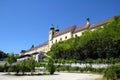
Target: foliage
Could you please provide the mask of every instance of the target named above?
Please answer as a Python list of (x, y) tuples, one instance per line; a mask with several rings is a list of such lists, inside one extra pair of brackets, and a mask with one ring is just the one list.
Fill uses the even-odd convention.
[(29, 60), (28, 60), (27, 64), (28, 62), (27, 66), (30, 70), (32, 75), (35, 69), (35, 62), (33, 58), (29, 58), (31, 59)]
[(4, 70), (7, 71), (12, 72), (16, 72), (16, 74), (17, 76), (19, 72), (22, 72), (23, 76), (25, 72), (31, 72), (32, 75), (33, 73), (33, 72), (35, 69), (35, 65), (36, 63), (33, 59), (32, 57), (30, 60), (24, 60), (18, 63), (18, 61), (16, 64), (9, 66), (9, 70), (8, 67), (5, 63), (4, 68)]
[(21, 62), (20, 65), (20, 69), (22, 70), (20, 70), (24, 76), (24, 74), (27, 70), (28, 72), (28, 68), (26, 64), (27, 64), (27, 60), (25, 60)]
[[(73, 60), (88, 62), (89, 60), (89, 62), (94, 60), (98, 60), (99, 63), (99, 60), (103, 62), (104, 64), (104, 62), (115, 63), (114, 61), (118, 60), (119, 60), (120, 56), (120, 26), (120, 16), (116, 16), (115, 18), (111, 20), (108, 24), (104, 25), (104, 27), (102, 28), (100, 27), (96, 29), (93, 31), (89, 30), (89, 29), (83, 32), (83, 35), (79, 37), (70, 39), (65, 41), (54, 44), (53, 45), (50, 51), (48, 52), (49, 56), (50, 56), (54, 59), (65, 60), (70, 60), (75, 59)], [(108, 61), (110, 60), (111, 62)], [(120, 61), (116, 61), (118, 62)]]
[(24, 73), (25, 72), (29, 72), (30, 70), (32, 75), (35, 68), (35, 62), (32, 57), (30, 60), (26, 60), (22, 61), (19, 65), (20, 65), (20, 69), (19, 67), (20, 71), (22, 71), (23, 75)]
[(119, 78), (120, 78), (120, 64), (116, 64), (118, 65), (113, 65), (109, 67), (105, 70), (105, 74), (104, 75), (107, 79), (116, 80)]
[(14, 66), (14, 70), (16, 73), (17, 75), (20, 71), (20, 67), (19, 64), (17, 64)]
[(15, 56), (14, 56), (13, 52), (12, 54), (9, 54), (7, 58), (7, 60), (10, 65), (15, 62), (17, 61), (17, 57)]
[(7, 72), (9, 67), (6, 62), (3, 67), (4, 67), (4, 72)]
[(13, 69), (12, 64), (13, 63), (17, 61), (17, 57), (13, 55), (15, 54), (12, 53), (10, 54), (8, 54), (7, 60), (10, 65), (8, 71), (9, 72), (14, 71), (14, 67)]
[(4, 52), (0, 50), (0, 60), (2, 60), (7, 57), (7, 54)]
[(47, 69), (48, 71), (51, 75), (54, 74), (54, 73), (56, 69), (55, 65), (54, 64), (54, 60), (50, 58), (49, 58), (47, 66)]
[(0, 65), (0, 72), (3, 72), (4, 71), (4, 67)]
[(77, 67), (72, 67), (68, 66), (58, 65), (56, 69), (58, 70), (56, 71), (62, 71), (75, 72), (90, 72), (99, 73), (103, 73), (105, 69), (106, 68), (94, 68), (89, 66), (83, 67), (79, 67), (75, 66)]

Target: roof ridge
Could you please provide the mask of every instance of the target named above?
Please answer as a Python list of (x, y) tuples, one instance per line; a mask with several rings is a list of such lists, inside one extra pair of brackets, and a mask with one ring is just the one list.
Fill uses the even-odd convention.
[(31, 48), (25, 51), (28, 52), (30, 51), (38, 48), (48, 44), (48, 41), (46, 41), (38, 45), (33, 48)]
[(91, 29), (95, 28), (104, 24), (106, 24), (112, 19), (114, 18), (112, 17), (104, 20), (102, 20), (100, 21), (90, 25), (89, 29)]
[(76, 28), (74, 31), (74, 33), (85, 30), (85, 29), (89, 28), (90, 25), (85, 24), (81, 26)]
[(76, 25), (72, 25), (74, 26), (71, 26), (58, 32), (57, 34), (54, 34), (54, 37), (56, 37), (63, 34), (71, 31), (71, 32), (75, 32), (74, 31), (76, 27)]

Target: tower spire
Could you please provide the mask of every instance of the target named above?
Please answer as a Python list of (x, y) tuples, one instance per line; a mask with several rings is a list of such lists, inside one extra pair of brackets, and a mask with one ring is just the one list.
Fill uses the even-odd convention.
[(59, 32), (59, 30), (58, 26), (56, 26), (56, 30), (54, 30)]
[(89, 16), (86, 20), (86, 25), (90, 25), (90, 19)]
[(54, 25), (52, 24), (50, 28), (50, 30), (54, 30)]
[(52, 40), (54, 35), (54, 25), (52, 24), (50, 28), (49, 35), (49, 40)]
[(58, 33), (59, 31), (58, 25), (57, 27), (56, 25), (55, 33)]

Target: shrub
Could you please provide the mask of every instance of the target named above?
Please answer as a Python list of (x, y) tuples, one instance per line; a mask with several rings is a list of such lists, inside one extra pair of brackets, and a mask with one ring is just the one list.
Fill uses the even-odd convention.
[(4, 70), (3, 66), (0, 65), (0, 72), (3, 72)]
[(48, 71), (51, 75), (54, 74), (54, 73), (56, 69), (56, 67), (55, 67), (53, 59), (50, 58), (47, 65), (47, 69)]
[(14, 66), (10, 66), (8, 69), (8, 72), (14, 72), (15, 69)]
[(6, 62), (3, 67), (4, 67), (4, 72), (7, 72), (9, 67)]
[(21, 65), (17, 64), (14, 66), (14, 70), (16, 73), (17, 75), (20, 71), (20, 66)]
[(120, 64), (116, 64), (118, 65), (113, 65), (107, 68), (105, 71), (104, 77), (105, 77), (109, 80), (109, 79), (114, 80), (118, 80), (116, 79), (120, 78)]
[(93, 72), (100, 73), (104, 73), (105, 68), (97, 68), (93, 70)]
[(74, 67), (73, 66), (72, 71), (79, 71), (79, 67)]

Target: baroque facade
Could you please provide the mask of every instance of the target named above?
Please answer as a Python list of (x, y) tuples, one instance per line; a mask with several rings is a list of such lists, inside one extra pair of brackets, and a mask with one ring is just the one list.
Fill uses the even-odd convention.
[(53, 44), (57, 43), (61, 41), (67, 40), (71, 38), (80, 37), (84, 31), (88, 29), (93, 30), (97, 28), (98, 27), (103, 27), (103, 25), (107, 24), (112, 18), (107, 19), (96, 23), (94, 24), (90, 24), (90, 19), (88, 18), (87, 17), (86, 22), (84, 25), (80, 26), (78, 26), (74, 25), (69, 27), (65, 29), (60, 31), (57, 27), (56, 30), (53, 25), (51, 27), (49, 33), (49, 37), (48, 41), (47, 41), (44, 43), (34, 47), (33, 45), (29, 50), (22, 50), (20, 54), (20, 58), (19, 56), (18, 60), (28, 59), (30, 56), (28, 55), (34, 55), (34, 56), (37, 62), (38, 61), (41, 59), (40, 56), (42, 54), (44, 54), (48, 52)]

